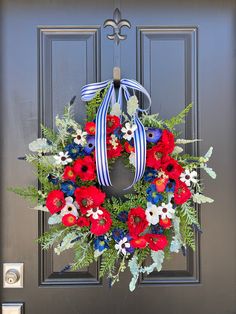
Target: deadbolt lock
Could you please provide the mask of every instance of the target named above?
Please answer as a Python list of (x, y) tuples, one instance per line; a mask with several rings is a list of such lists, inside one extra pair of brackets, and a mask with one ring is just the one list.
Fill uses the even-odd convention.
[(5, 277), (5, 281), (9, 284), (14, 284), (18, 282), (20, 278), (20, 274), (18, 270), (16, 269), (10, 269), (6, 272)]
[(3, 287), (6, 288), (23, 288), (23, 263), (4, 263), (3, 266)]

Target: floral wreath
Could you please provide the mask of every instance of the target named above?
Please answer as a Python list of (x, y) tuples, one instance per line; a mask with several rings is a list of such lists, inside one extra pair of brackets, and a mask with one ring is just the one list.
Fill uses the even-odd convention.
[[(112, 285), (119, 280), (119, 274), (128, 266), (133, 277), (128, 288), (133, 292), (140, 274), (161, 270), (164, 258), (173, 252), (182, 251), (184, 255), (187, 247), (195, 248), (195, 231), (201, 232), (195, 204), (214, 201), (202, 194), (203, 187), (199, 175), (199, 168), (204, 170), (213, 178), (217, 177), (215, 173), (207, 164), (212, 153), (212, 146), (202, 158), (186, 154), (181, 146), (198, 141), (197, 139), (181, 139), (174, 127), (184, 122), (185, 116), (191, 108), (191, 104), (176, 116), (168, 120), (162, 120), (157, 113), (150, 115), (143, 111), (139, 118), (145, 129), (146, 159), (144, 176), (133, 185), (134, 193), (126, 194), (123, 199), (107, 196), (99, 184), (96, 172), (95, 143), (97, 113), (109, 91), (109, 86), (98, 91), (86, 105), (87, 117), (84, 128), (73, 119), (73, 99), (65, 108), (63, 117), (56, 116), (57, 132), (42, 125), (42, 136), (28, 145), (31, 153), (26, 155), (25, 159), (36, 168), (40, 187), (30, 186), (26, 188), (11, 188), (11, 190), (37, 204), (34, 209), (51, 213), (47, 223), (51, 226), (38, 240), (44, 250), (53, 247), (57, 255), (68, 249), (73, 249), (75, 253), (74, 262), (65, 266), (62, 272), (86, 267), (101, 257), (100, 277), (109, 276)], [(119, 103), (113, 104), (106, 117), (106, 148), (109, 169), (118, 158), (122, 157), (126, 167), (136, 171), (134, 137), (137, 127), (132, 117), (139, 106), (137, 97), (134, 95), (127, 98), (127, 114), (122, 113)], [(143, 264), (149, 255), (153, 262), (149, 265)]]

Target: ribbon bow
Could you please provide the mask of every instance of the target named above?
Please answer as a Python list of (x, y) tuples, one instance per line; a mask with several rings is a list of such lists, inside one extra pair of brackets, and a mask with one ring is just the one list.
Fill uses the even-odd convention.
[[(103, 186), (112, 186), (109, 173), (107, 158), (106, 133), (106, 119), (108, 110), (110, 105), (115, 103), (115, 89), (113, 81), (107, 80), (102, 82), (85, 85), (82, 89), (81, 93), (83, 101), (89, 101), (94, 98), (97, 92), (109, 86), (109, 87), (101, 105), (98, 109), (96, 117), (96, 122), (95, 145), (96, 150), (95, 155), (97, 175), (99, 184)], [(135, 176), (132, 184), (128, 187), (126, 189), (130, 188), (141, 179), (145, 171), (146, 159), (146, 136), (145, 129), (138, 116), (138, 111), (147, 111), (151, 105), (151, 100), (150, 96), (144, 87), (135, 80), (125, 79), (121, 79), (118, 95), (118, 101), (121, 106), (122, 100), (122, 92), (123, 90), (126, 101), (128, 101), (130, 97), (129, 88), (133, 91), (138, 91), (142, 93), (147, 97), (149, 104), (148, 108), (144, 110), (139, 108), (135, 112), (132, 117), (133, 122), (137, 127), (134, 133), (135, 162)]]

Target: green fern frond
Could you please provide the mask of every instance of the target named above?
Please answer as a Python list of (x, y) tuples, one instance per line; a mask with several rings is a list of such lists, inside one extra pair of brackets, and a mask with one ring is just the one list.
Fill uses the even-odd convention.
[(38, 191), (36, 187), (34, 186), (29, 186), (24, 188), (18, 187), (12, 187), (8, 188), (8, 191), (10, 191), (20, 196), (25, 199), (29, 200), (32, 203), (36, 203), (38, 200)]

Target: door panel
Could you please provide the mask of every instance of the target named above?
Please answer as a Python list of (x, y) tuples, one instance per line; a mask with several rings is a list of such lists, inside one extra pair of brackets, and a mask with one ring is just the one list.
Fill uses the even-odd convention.
[[(236, 252), (234, 241), (236, 234), (234, 222), (236, 218), (233, 201), (234, 185), (234, 159), (236, 148), (232, 136), (235, 132), (235, 32), (235, 15), (236, 1), (165, 1), (159, 0), (99, 1), (61, 0), (55, 1), (1, 0), (1, 83), (0, 87), (2, 112), (0, 125), (2, 133), (0, 237), (1, 262), (23, 262), (25, 267), (25, 281), (23, 289), (0, 289), (2, 302), (25, 301), (26, 314), (56, 314), (125, 313), (150, 314), (156, 311), (168, 314), (185, 314), (190, 313), (217, 314), (236, 313)], [(197, 137), (205, 139), (198, 145), (190, 145), (185, 149), (190, 152), (204, 153), (212, 143), (215, 150), (212, 165), (218, 172), (218, 179), (213, 183), (202, 173), (206, 186), (206, 193), (215, 199), (214, 205), (204, 206), (200, 210), (203, 233), (202, 240), (196, 237), (196, 252), (188, 251), (186, 257), (179, 255), (166, 263), (162, 272), (140, 278), (139, 286), (133, 294), (128, 291), (129, 272), (122, 274), (119, 284), (110, 290), (107, 279), (102, 282), (98, 279), (98, 265), (72, 273), (59, 273), (64, 265), (71, 261), (72, 256), (68, 253), (58, 257), (51, 252), (42, 252), (34, 240), (47, 226), (45, 216), (28, 209), (28, 204), (6, 190), (7, 186), (36, 184), (31, 167), (15, 159), (28, 151), (28, 143), (37, 137), (41, 121), (53, 127), (53, 119), (57, 113), (62, 113), (64, 104), (77, 95), (75, 115), (81, 123), (85, 114), (84, 105), (80, 100), (80, 88), (86, 83), (107, 79), (112, 76), (112, 67), (117, 64), (121, 66), (122, 77), (135, 78), (147, 88), (152, 97), (152, 112), (167, 118), (183, 109), (188, 103), (193, 102), (194, 108), (181, 129), (184, 138)], [(129, 36), (117, 47), (105, 37), (112, 29), (102, 27), (104, 21), (111, 16), (116, 5), (121, 9), (122, 17), (128, 19), (132, 25), (130, 30), (121, 30)], [(123, 175), (116, 181), (117, 187), (112, 193), (117, 193), (122, 185), (133, 178), (123, 171)]]

